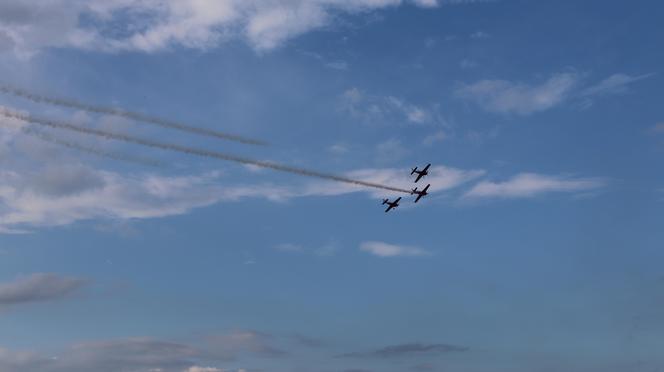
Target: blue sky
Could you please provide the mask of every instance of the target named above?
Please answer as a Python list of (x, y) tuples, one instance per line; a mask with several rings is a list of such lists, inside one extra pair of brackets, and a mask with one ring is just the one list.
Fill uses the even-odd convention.
[[(410, 189), (409, 168), (432, 163), (430, 196), (415, 205), (407, 194), (398, 209), (385, 215), (381, 199), (399, 194), (166, 151), (31, 124), (5, 117), (0, 118), (0, 371), (334, 372), (407, 371), (655, 371), (664, 368), (662, 353), (664, 274), (662, 270), (664, 175), (659, 169), (664, 152), (664, 115), (661, 104), (664, 6), (655, 1), (598, 1), (274, 0), (141, 0), (53, 0), (32, 4), (11, 0), (0, 2), (0, 83), (40, 94), (133, 111), (270, 142), (268, 146), (251, 146), (158, 127), (120, 117), (36, 102), (0, 93), (1, 112), (17, 112), (158, 141), (211, 150)], [(25, 130), (88, 148), (87, 152), (45, 141)]]

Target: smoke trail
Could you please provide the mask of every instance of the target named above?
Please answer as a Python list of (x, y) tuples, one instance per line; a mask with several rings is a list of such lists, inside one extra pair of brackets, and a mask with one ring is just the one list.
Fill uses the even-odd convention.
[(70, 99), (66, 99), (46, 96), (32, 93), (26, 90), (5, 85), (0, 84), (0, 92), (28, 99), (37, 103), (43, 103), (77, 109), (99, 114), (105, 114), (117, 116), (146, 123), (154, 124), (162, 127), (184, 131), (200, 135), (218, 138), (253, 145), (267, 145), (262, 141), (248, 138), (204, 128), (195, 127), (181, 123), (134, 112), (119, 109), (87, 104)]
[(29, 128), (23, 128), (21, 129), (24, 134), (32, 136), (41, 140), (47, 142), (83, 152), (94, 155), (112, 159), (115, 160), (128, 162), (155, 167), (163, 167), (163, 164), (155, 160), (146, 159), (142, 158), (129, 156), (121, 154), (102, 151), (98, 149), (60, 138), (52, 136), (42, 132)]
[(156, 148), (200, 156), (219, 159), (248, 165), (252, 165), (284, 172), (329, 180), (362, 186), (404, 193), (411, 194), (410, 190), (374, 183), (357, 180), (335, 175), (299, 168), (274, 163), (255, 160), (218, 152), (187, 147), (179, 145), (158, 142), (150, 140), (102, 130), (82, 127), (64, 122), (58, 122), (41, 118), (37, 118), (0, 108), (0, 114), (7, 117), (17, 119), (35, 124), (73, 131), (77, 132), (141, 145)]

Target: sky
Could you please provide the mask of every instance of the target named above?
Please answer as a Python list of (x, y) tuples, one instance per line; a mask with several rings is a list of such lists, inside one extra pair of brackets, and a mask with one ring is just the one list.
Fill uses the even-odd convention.
[[(664, 181), (663, 36), (664, 5), (657, 1), (393, 0), (0, 0), (0, 372), (25, 372), (401, 372), (414, 371), (505, 372), (664, 371), (664, 269)], [(417, 203), (406, 193), (262, 168), (265, 162), (406, 190), (430, 184), (430, 194)], [(99, 133), (115, 133), (130, 138), (250, 159), (259, 166), (105, 137)], [(259, 146), (163, 126), (164, 121), (264, 142)], [(410, 170), (431, 163), (430, 175), (415, 185)], [(383, 198), (403, 197), (399, 208), (384, 214)], [(88, 133), (38, 124), (47, 121), (84, 129)], [(61, 100), (27, 99), (12, 89)], [(162, 119), (152, 124), (126, 112)]]

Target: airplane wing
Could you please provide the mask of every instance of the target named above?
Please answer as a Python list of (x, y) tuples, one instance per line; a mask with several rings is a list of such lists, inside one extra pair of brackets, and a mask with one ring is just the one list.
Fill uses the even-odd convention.
[(418, 175), (415, 181), (416, 184), (424, 175), (424, 173), (418, 173)]
[(418, 194), (417, 199), (416, 197), (415, 203), (416, 203), (422, 198), (423, 194)]
[(430, 169), (431, 164), (428, 164), (423, 170), (424, 172), (428, 171), (429, 167)]
[(391, 205), (389, 205), (387, 209), (385, 211), (386, 213), (390, 211), (392, 208), (393, 210), (393, 206)]

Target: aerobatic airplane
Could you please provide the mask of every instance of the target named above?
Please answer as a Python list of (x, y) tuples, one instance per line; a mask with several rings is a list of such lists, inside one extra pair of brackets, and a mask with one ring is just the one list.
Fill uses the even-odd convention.
[(411, 191), (411, 195), (415, 195), (416, 194), (418, 195), (416, 199), (415, 198), (415, 203), (416, 203), (424, 196), (428, 195), (428, 193), (427, 191), (430, 186), (430, 184), (428, 184), (423, 190), (419, 191), (418, 192), (417, 187), (415, 188)]
[(432, 164), (428, 164), (424, 169), (420, 170), (416, 167), (412, 169), (411, 174), (412, 175), (416, 173), (419, 174), (414, 182), (416, 183), (423, 177), (427, 175), (428, 175), (428, 170), (431, 165)]
[(401, 199), (401, 197), (398, 197), (395, 201), (391, 202), (390, 203), (389, 199), (383, 199), (383, 203), (381, 204), (385, 205), (385, 204), (389, 205), (388, 207), (385, 211), (386, 213), (390, 211), (390, 210), (399, 206), (399, 202)]

